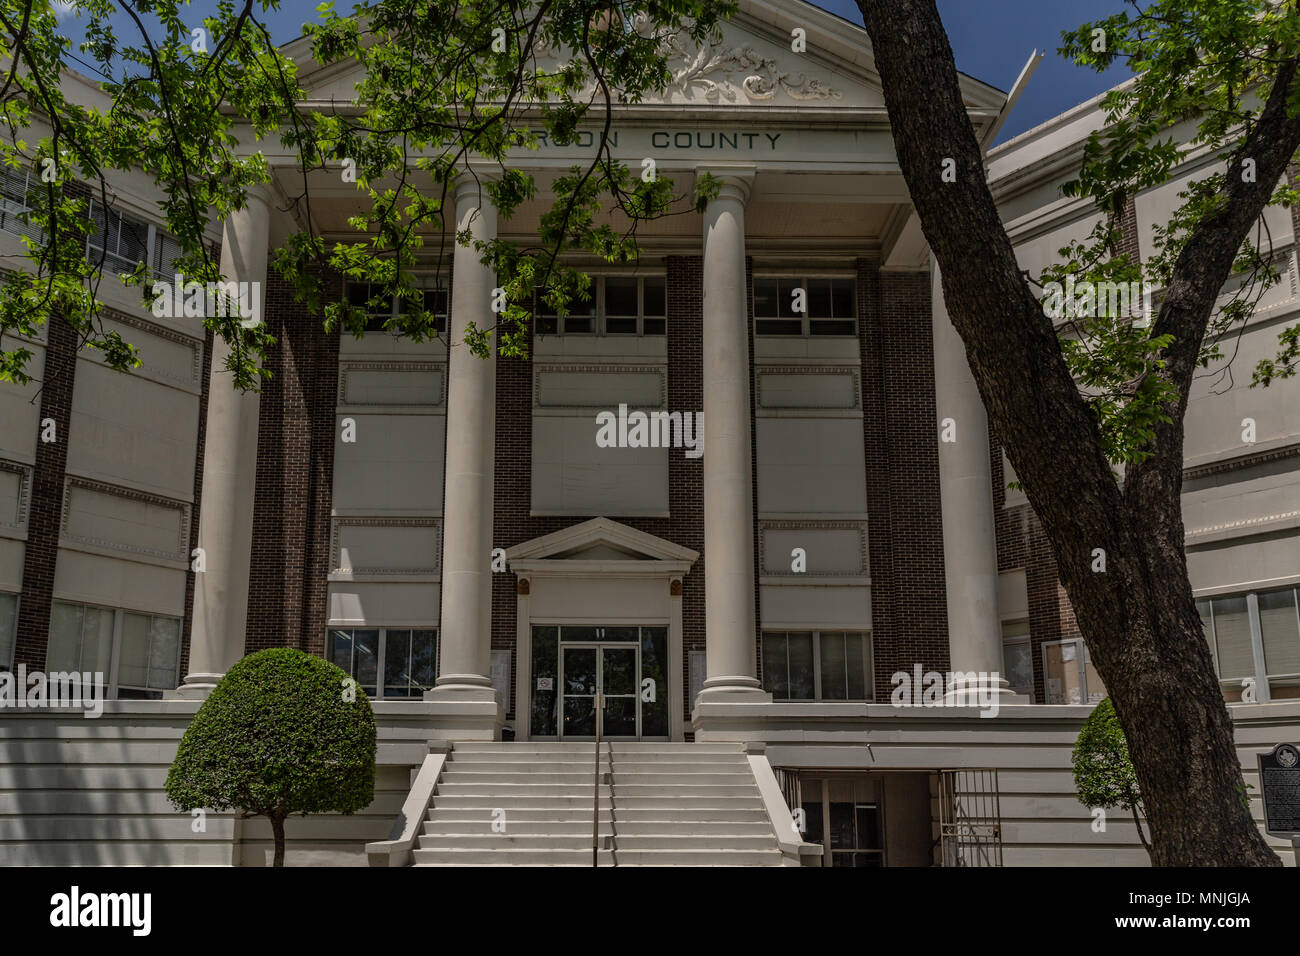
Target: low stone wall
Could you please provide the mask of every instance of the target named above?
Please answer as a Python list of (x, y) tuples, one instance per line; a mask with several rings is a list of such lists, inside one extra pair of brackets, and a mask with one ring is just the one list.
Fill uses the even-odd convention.
[[(177, 812), (166, 799), (163, 784), (182, 735), (200, 702), (178, 701), (108, 701), (100, 718), (90, 719), (70, 711), (0, 710), (0, 865), (269, 865), (272, 851), (270, 826), (264, 818), (237, 819), (231, 814), (205, 813), (201, 830), (192, 814)], [(426, 702), (375, 702), (379, 741), (375, 799), (370, 806), (354, 815), (327, 814), (286, 821), (288, 865), (366, 865), (364, 843), (386, 836), (409, 788), (411, 771), (421, 763), (431, 736), (432, 708)]]
[[(768, 761), (775, 767), (803, 770), (923, 771), (996, 768), (998, 775), (1004, 866), (1142, 866), (1150, 864), (1130, 815), (1110, 814), (1104, 832), (1094, 832), (1092, 812), (1075, 798), (1070, 754), (1091, 706), (1003, 706), (996, 717), (981, 717), (974, 708), (898, 708), (885, 704), (821, 703), (711, 704), (698, 706), (694, 715), (697, 740), (766, 740)], [(1256, 756), (1281, 741), (1300, 741), (1300, 701), (1230, 705), (1239, 754), (1256, 822), (1263, 821)], [(1287, 866), (1294, 865), (1294, 855), (1288, 841), (1268, 838)], [(933, 813), (937, 840), (937, 801)]]

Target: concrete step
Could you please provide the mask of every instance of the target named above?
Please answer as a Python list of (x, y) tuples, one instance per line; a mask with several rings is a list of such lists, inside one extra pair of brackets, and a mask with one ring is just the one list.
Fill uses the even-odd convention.
[[(590, 809), (592, 805), (591, 795), (575, 796), (538, 796), (499, 794), (450, 794), (435, 796), (433, 806), (438, 809), (479, 809), (489, 813), (494, 809)], [(702, 795), (698, 796), (642, 796), (620, 795), (614, 803), (620, 811), (652, 808), (705, 809), (763, 809), (762, 801), (756, 790), (753, 796)], [(606, 807), (612, 805), (607, 795), (603, 795), (599, 805)]]
[[(596, 761), (589, 744), (584, 750), (547, 751), (530, 753), (515, 750), (483, 751), (462, 751), (459, 747), (450, 754), (448, 763), (523, 763), (530, 766), (542, 763), (575, 763), (590, 766)], [(692, 764), (708, 764), (747, 767), (748, 763), (744, 754), (736, 752), (707, 752), (673, 751), (661, 752), (637, 751), (624, 753), (616, 752), (611, 757), (616, 763), (657, 764), (669, 763)], [(611, 756), (603, 747), (600, 758), (602, 763), (610, 762)]]
[[(771, 836), (771, 825), (764, 819), (734, 821), (729, 819), (712, 820), (668, 819), (639, 821), (618, 819), (616, 824), (618, 836), (678, 835), (683, 836)], [(553, 834), (591, 836), (592, 823), (589, 815), (579, 819), (521, 819), (506, 815), (506, 832), (511, 835)], [(434, 818), (431, 812), (422, 832), (427, 835), (459, 836), (482, 835), (497, 835), (492, 828), (496, 821), (482, 816), (460, 818), (448, 817)], [(613, 822), (608, 814), (602, 814), (599, 822), (602, 835), (614, 832)]]
[[(759, 825), (770, 828), (765, 810), (760, 807), (687, 808), (675, 806), (651, 808), (632, 808), (619, 806), (614, 814), (606, 803), (601, 807), (599, 818), (603, 823), (615, 818), (620, 831), (646, 823), (678, 826), (731, 823), (737, 825)], [(505, 808), (508, 829), (517, 824), (558, 822), (571, 823), (591, 829), (591, 808), (589, 804), (584, 807), (556, 808)], [(481, 823), (489, 826), (493, 820), (492, 811), (496, 807), (444, 808), (435, 807), (427, 812), (426, 819), (430, 824), (449, 825), (460, 823)]]
[[(585, 796), (590, 799), (595, 788), (592, 781), (569, 783), (543, 783), (443, 782), (439, 780), (436, 796), (454, 796), (468, 794), (489, 794), (493, 796)], [(646, 796), (674, 796), (685, 797), (708, 796), (746, 796), (756, 793), (755, 785), (727, 784), (621, 784), (616, 779), (614, 784), (615, 798)], [(608, 785), (602, 782), (599, 786), (602, 793), (608, 791)]]
[[(455, 743), (452, 754), (483, 753), (592, 753), (593, 741), (539, 741), (509, 742), (470, 741)], [(626, 753), (709, 754), (744, 754), (741, 743), (680, 743), (645, 741), (601, 741), (601, 752)]]
[[(555, 849), (591, 849), (592, 833), (566, 834), (459, 834), (433, 833), (421, 835), (418, 839), (418, 848), (431, 850), (496, 849), (523, 849), (532, 850)], [(661, 834), (618, 836), (614, 838), (614, 850), (732, 850), (769, 849), (773, 846), (771, 833), (765, 835)]]
[[(781, 852), (773, 846), (770, 850), (743, 849), (733, 850), (703, 849), (649, 849), (610, 851), (598, 851), (597, 865), (684, 865), (740, 866), (749, 865), (780, 866), (782, 861)], [(592, 850), (588, 847), (581, 849), (429, 849), (417, 848), (413, 853), (416, 865), (591, 865)]]
[[(592, 785), (595, 775), (593, 768), (559, 770), (548, 767), (539, 767), (532, 770), (508, 770), (469, 768), (447, 764), (440, 778), (440, 783), (489, 783), (496, 784), (519, 783)], [(753, 778), (751, 772), (703, 768), (683, 770), (676, 767), (664, 770), (630, 770), (617, 765), (611, 770), (603, 765), (599, 772), (603, 781), (605, 774), (613, 772), (615, 784), (658, 784), (671, 786), (681, 784), (730, 784), (753, 785)]]

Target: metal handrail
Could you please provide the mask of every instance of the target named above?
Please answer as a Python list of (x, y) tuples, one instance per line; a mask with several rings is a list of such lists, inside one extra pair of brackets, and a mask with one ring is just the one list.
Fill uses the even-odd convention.
[(593, 826), (592, 867), (598, 867), (599, 829), (599, 799), (600, 769), (601, 717), (603, 708), (602, 694), (598, 692), (594, 696), (595, 708), (595, 742), (594, 747), (595, 755), (593, 781)]

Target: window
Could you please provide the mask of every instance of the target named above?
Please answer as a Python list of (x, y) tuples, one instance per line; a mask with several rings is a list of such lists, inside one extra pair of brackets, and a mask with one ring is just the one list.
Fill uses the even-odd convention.
[(838, 867), (881, 867), (885, 864), (879, 778), (845, 774), (816, 778), (800, 774), (799, 785), (800, 805), (803, 809), (806, 829), (803, 835), (805, 841), (823, 845), (823, 865)]
[(179, 681), (178, 669), (180, 653), (181, 621), (175, 618), (124, 612), (122, 616), (121, 646), (115, 683), (118, 697), (122, 699), (160, 699), (163, 692), (175, 688)]
[(105, 696), (125, 699), (158, 699), (178, 685), (181, 636), (181, 622), (178, 618), (55, 601), (52, 606), (46, 662), (46, 672), (77, 671), (103, 674), (107, 684)]
[(35, 171), (26, 168), (18, 169), (3, 167), (0, 171), (0, 229), (13, 234), (32, 237), (39, 240), (43, 235), (43, 230), (28, 224), (27, 214), (31, 208), (30, 200), (32, 191), (40, 186)]
[(775, 631), (763, 633), (763, 657), (764, 687), (777, 700), (850, 700), (861, 701), (873, 699), (871, 648), (870, 635), (854, 632), (795, 632)]
[(1032, 699), (1034, 692), (1034, 680), (1029, 621), (1004, 623), (1002, 628), (1004, 665), (1003, 675), (1013, 693), (1027, 696)]
[(179, 242), (163, 230), (145, 221), (112, 209), (107, 209), (97, 200), (91, 199), (89, 208), (92, 230), (87, 239), (87, 260), (97, 267), (101, 262), (107, 271), (118, 273), (130, 273), (142, 262), (155, 273), (162, 275), (175, 274), (175, 259), (181, 254)]
[[(365, 329), (367, 333), (388, 332), (399, 337), (402, 333), (400, 319), (406, 312), (408, 300), (394, 294), (384, 295), (379, 287), (373, 284), (357, 282), (348, 282), (345, 294), (350, 305), (365, 312), (367, 318)], [(437, 333), (444, 336), (448, 330), (449, 294), (444, 280), (434, 277), (423, 277), (416, 280), (416, 291), (422, 298), (421, 308), (435, 320)]]
[[(1254, 701), (1265, 702), (1275, 699), (1300, 698), (1300, 614), (1295, 587), (1202, 599), (1197, 604), (1226, 702), (1235, 703), (1251, 699), (1245, 692), (1247, 684), (1253, 684)], [(1265, 675), (1265, 680), (1257, 680), (1261, 665)]]
[(329, 633), (328, 659), (347, 672), (367, 695), (373, 698), (419, 698), (434, 685), (436, 677), (436, 629), (384, 628), (331, 629)]
[(16, 639), (16, 630), (18, 595), (7, 593), (0, 593), (0, 672), (11, 670), (13, 663)]
[[(804, 277), (763, 277), (754, 279), (755, 334), (762, 336), (854, 336), (858, 330), (854, 296), (855, 281), (850, 278)], [(798, 310), (801, 299), (803, 309)]]
[(571, 301), (566, 314), (561, 315), (545, 302), (544, 291), (537, 294), (536, 329), (539, 334), (630, 336), (663, 336), (666, 332), (666, 278), (661, 276), (637, 277), (607, 276), (593, 277), (590, 301)]
[(1042, 644), (1045, 682), (1045, 698), (1047, 704), (1071, 704), (1096, 703), (1106, 696), (1105, 688), (1090, 660), (1086, 646), (1082, 637), (1057, 641)]

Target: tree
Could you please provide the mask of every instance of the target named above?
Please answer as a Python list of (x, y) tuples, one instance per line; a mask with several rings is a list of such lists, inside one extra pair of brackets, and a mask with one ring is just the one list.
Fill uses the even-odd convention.
[(328, 812), (353, 813), (373, 802), (377, 729), (369, 700), (341, 668), (323, 659), (288, 647), (258, 651), (233, 665), (202, 704), (182, 738), (165, 784), (168, 798), (181, 812), (204, 808), (220, 811), (236, 810), (247, 816), (266, 815), (274, 833), (274, 866), (284, 866), (285, 846), (284, 822), (290, 815)]
[[(701, 42), (735, 4), (689, 0), (372, 0), (341, 16), (329, 1), (318, 8), (323, 22), (304, 26), (314, 59), (323, 65), (354, 62), (362, 75), (351, 104), (304, 106), (297, 65), (276, 46), (259, 16), (279, 0), (224, 2), (211, 17), (190, 20), (181, 0), (67, 0), (85, 32), (78, 56), (44, 0), (0, 0), (0, 40), (9, 54), (0, 94), (0, 166), (38, 173), (25, 194), (28, 268), (8, 276), (0, 290), (0, 331), (33, 335), (55, 315), (75, 328), (81, 346), (102, 350), (110, 367), (138, 367), (136, 348), (103, 323), (97, 293), (108, 258), (86, 261), (86, 236), (104, 224), (88, 214), (88, 197), (111, 207), (111, 172), (136, 169), (151, 176), (162, 193), (167, 226), (182, 251), (166, 269), (201, 284), (224, 281), (205, 228), (246, 205), (248, 189), (271, 179), (266, 155), (240, 142), (236, 120), (243, 117), (259, 143), (275, 136), (295, 160), (291, 213), (309, 225), (276, 250), (275, 265), (301, 298), (322, 314), (325, 326), (363, 335), (368, 308), (322, 299), (322, 270), (371, 286), (370, 306), (402, 299), (401, 332), (413, 342), (439, 336), (435, 316), (427, 312), (411, 268), (427, 241), (444, 245), (446, 197), (472, 157), (475, 176), (504, 219), (538, 192), (533, 176), (509, 167), (508, 156), (548, 143), (571, 144), (584, 124), (601, 123), (592, 160), (558, 175), (536, 247), (496, 239), (475, 246), (504, 280), (500, 314), (470, 325), (461, 344), (484, 356), (496, 331), (502, 355), (522, 355), (535, 290), (556, 310), (590, 294), (590, 278), (558, 260), (565, 251), (584, 250), (613, 263), (635, 259), (637, 226), (681, 207), (672, 180), (614, 161), (609, 140), (614, 103), (633, 104), (670, 81), (664, 38), (681, 32)], [(218, 306), (203, 321), (231, 347), (226, 366), (237, 389), (255, 389), (270, 373), (260, 362), (275, 340), (270, 330)], [(324, 176), (356, 183), (361, 210), (348, 221), (365, 239), (327, 244), (310, 226), (312, 183)], [(85, 107), (61, 88), (66, 68), (95, 72), (111, 108)], [(142, 262), (122, 280), (139, 287), (147, 307), (162, 298), (160, 268)], [(28, 382), (29, 349), (0, 350), (0, 381)], [(696, 204), (717, 189), (707, 176), (693, 186), (689, 199)], [(601, 218), (613, 209), (621, 218), (617, 228)]]
[[(1129, 88), (1109, 98), (1110, 129), (1091, 142), (1076, 190), (1114, 212), (1135, 189), (1163, 180), (1181, 155), (1169, 132), (1174, 122), (1195, 117), (1193, 142), (1223, 156), (1224, 164), (1192, 190), (1169, 226), (1151, 270), (1165, 275), (1165, 295), (1149, 328), (1084, 329), (1119, 361), (1095, 365), (1100, 387), (1082, 391), (1076, 377), (1083, 345), (1070, 357), (1027, 276), (1022, 274), (986, 182), (983, 157), (962, 102), (951, 48), (933, 0), (858, 0), (881, 78), (899, 161), (923, 230), (942, 272), (944, 296), (992, 424), (1051, 543), (1085, 640), (1125, 732), (1151, 832), (1152, 860), (1157, 865), (1281, 865), (1250, 817), (1227, 709), (1221, 696), (1187, 575), (1181, 507), (1184, 417), (1193, 374), (1206, 356), (1207, 340), (1242, 320), (1246, 305), (1223, 314), (1216, 302), (1234, 267), (1253, 256), (1245, 242), (1269, 203), (1290, 203), (1295, 195), (1277, 187), (1300, 145), (1299, 46), (1294, 3), (1236, 0), (1207, 4), (1178, 0), (1159, 0), (1067, 35), (1063, 51), (1099, 68), (1124, 58), (1140, 73)], [(1102, 29), (1107, 52), (1082, 51)], [(956, 182), (942, 181), (944, 160), (956, 161)], [(1106, 552), (1105, 573), (1091, 570), (1096, 548)]]
[[(69, 187), (80, 181), (107, 199), (108, 171), (142, 167), (162, 188), (167, 222), (184, 251), (174, 268), (201, 282), (221, 279), (203, 234), (209, 219), (242, 207), (249, 187), (269, 178), (266, 158), (237, 143), (234, 116), (245, 116), (257, 137), (277, 136), (297, 160), (293, 212), (310, 211), (312, 181), (354, 170), (363, 208), (350, 222), (365, 240), (328, 244), (308, 230), (289, 238), (275, 265), (331, 327), (362, 334), (365, 309), (321, 300), (321, 269), (373, 284), (372, 304), (398, 294), (406, 304), (399, 324), (412, 340), (436, 335), (409, 268), (427, 242), (443, 243), (445, 194), (472, 156), (492, 167), (481, 186), (505, 217), (538, 192), (533, 177), (509, 168), (508, 157), (547, 141), (570, 143), (581, 126), (595, 128), (593, 159), (557, 177), (536, 248), (493, 239), (475, 247), (504, 280), (501, 312), (450, 344), (485, 354), (494, 330), (505, 354), (521, 354), (534, 290), (558, 311), (590, 290), (586, 276), (556, 264), (563, 252), (584, 249), (614, 263), (635, 257), (637, 224), (711, 196), (708, 178), (683, 196), (667, 178), (633, 174), (611, 157), (612, 110), (670, 82), (663, 41), (677, 31), (705, 39), (732, 4), (675, 0), (377, 0), (308, 28), (314, 58), (325, 65), (355, 59), (363, 74), (352, 104), (302, 106), (296, 65), (274, 46), (258, 16), (276, 0), (225, 4), (201, 25), (187, 23), (177, 0), (72, 0), (86, 22), (84, 53), (113, 106), (95, 112), (67, 100), (58, 84), (72, 54), (47, 6), (25, 0), (0, 0), (0, 25), (11, 62), (0, 90), (0, 158), (7, 166), (54, 170), (29, 193), (30, 267), (0, 288), (0, 332), (31, 331), (57, 314), (116, 368), (136, 363), (133, 347), (99, 322), (95, 287), (103, 274), (65, 234), (88, 229), (86, 202)], [(983, 157), (962, 102), (953, 57), (933, 0), (859, 0), (882, 81), (901, 169), (943, 277), (945, 295), (990, 418), (1051, 543), (1094, 662), (1112, 695), (1142, 788), (1156, 864), (1277, 864), (1243, 805), (1232, 732), (1187, 580), (1180, 507), (1182, 424), (1192, 374), (1205, 355), (1205, 339), (1241, 320), (1241, 309), (1212, 325), (1216, 300), (1264, 206), (1292, 198), (1275, 187), (1300, 142), (1294, 2), (1157, 0), (1143, 13), (1104, 20), (1109, 50), (1078, 57), (1097, 67), (1123, 56), (1143, 71), (1128, 101), (1117, 100), (1115, 135), (1097, 140), (1076, 187), (1108, 208), (1168, 170), (1177, 150), (1159, 140), (1174, 120), (1203, 111), (1201, 142), (1231, 157), (1233, 171), (1253, 159), (1254, 178), (1226, 175), (1195, 190), (1163, 246), (1168, 289), (1154, 324), (1142, 335), (1113, 315), (1082, 329), (1064, 348), (1028, 277), (1022, 276), (985, 181)], [(271, 333), (219, 314), (204, 321), (230, 345), (229, 369), (238, 388), (257, 388)], [(1078, 254), (1081, 272), (1134, 268), (1094, 253), (1107, 244), (1103, 235)], [(21, 347), (0, 354), (0, 380), (24, 381), (29, 354)], [(1260, 380), (1294, 371), (1296, 355), (1284, 348)], [(112, 26), (119, 5), (133, 36), (123, 44)], [(1106, 574), (1090, 570), (1097, 547), (1107, 554)], [(42, 122), (47, 127), (30, 146), (21, 132)], [(956, 183), (939, 176), (946, 160), (956, 160)], [(143, 265), (127, 281), (146, 286)]]
[(1129, 755), (1128, 745), (1109, 698), (1104, 698), (1095, 708), (1082, 727), (1072, 754), (1072, 765), (1077, 797), (1084, 806), (1091, 808), (1118, 808), (1131, 812), (1142, 845), (1150, 855), (1151, 849), (1140, 821), (1141, 795)]

